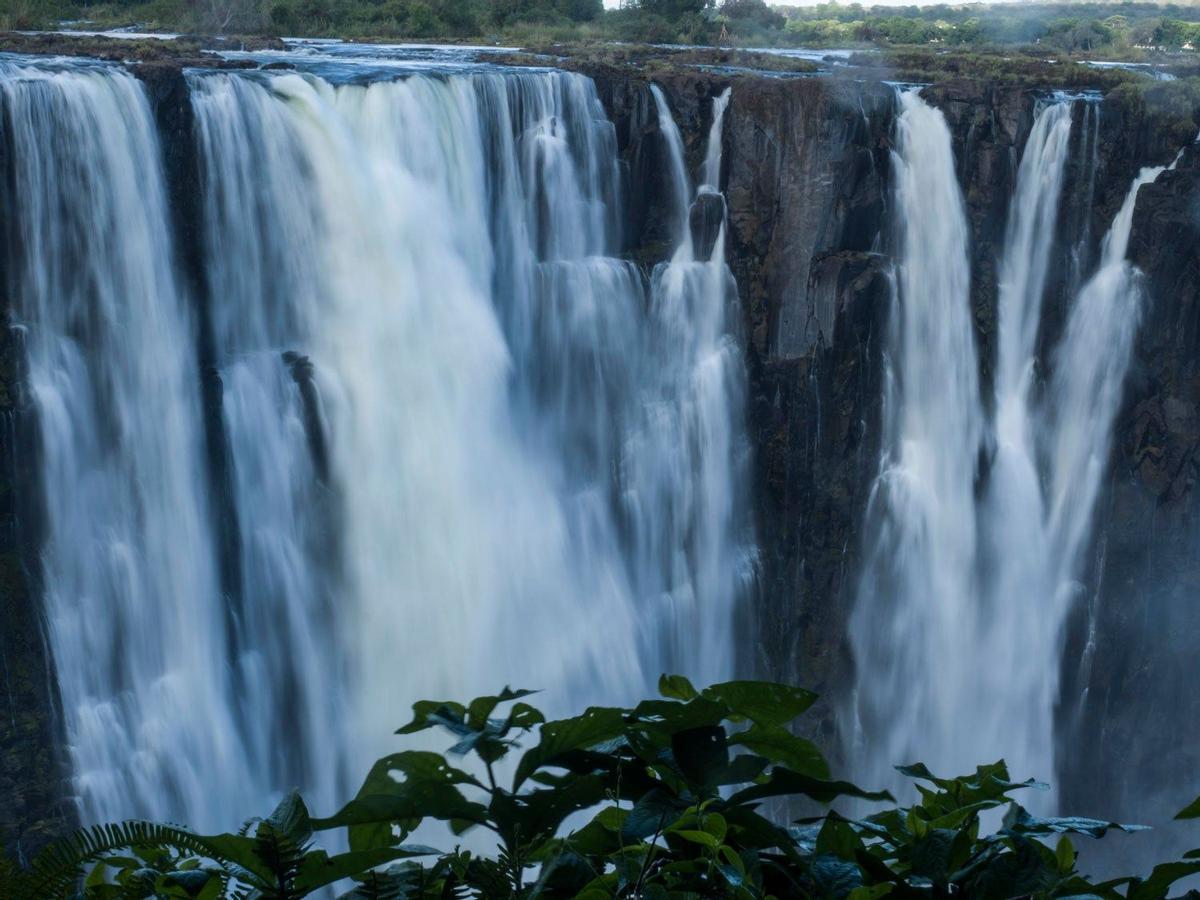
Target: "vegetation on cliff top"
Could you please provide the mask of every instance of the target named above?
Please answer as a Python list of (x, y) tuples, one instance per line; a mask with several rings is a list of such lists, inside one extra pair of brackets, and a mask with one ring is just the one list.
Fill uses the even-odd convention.
[(812, 6), (770, 6), (762, 0), (623, 0), (618, 9), (605, 9), (602, 0), (11, 0), (0, 8), (0, 29), (53, 28), (65, 22), (93, 27), (133, 27), (184, 32), (340, 36), (345, 38), (484, 40), (526, 44), (550, 41), (617, 40), (663, 43), (722, 43), (743, 46), (873, 47), (906, 46), (977, 47), (1038, 47), (1043, 52), (1139, 59), (1195, 48), (1200, 40), (1200, 6), (1132, 2), (1042, 2), (894, 7), (872, 7), (854, 3), (823, 3)]
[[(1146, 876), (1092, 882), (1079, 872), (1072, 836), (1092, 839), (1141, 828), (1093, 819), (1037, 817), (1012, 795), (1042, 786), (1032, 781), (1013, 782), (1002, 761), (958, 778), (938, 778), (920, 763), (899, 768), (917, 783), (920, 800), (897, 808), (891, 796), (833, 779), (819, 750), (791, 729), (816, 696), (799, 688), (760, 682), (729, 682), (698, 691), (681, 677), (663, 677), (658, 698), (627, 709), (593, 707), (577, 717), (550, 722), (525, 699), (530, 692), (509, 690), (469, 702), (419, 702), (402, 735), (444, 728), (455, 742), (446, 754), (412, 750), (396, 752), (375, 763), (354, 799), (328, 817), (315, 816), (293, 792), (266, 819), (252, 819), (235, 833), (200, 835), (181, 827), (138, 822), (89, 828), (47, 848), (28, 869), (0, 866), (0, 895), (45, 898), (300, 898), (348, 881), (354, 885), (343, 898), (738, 898), (939, 898), (1081, 897), (1161, 900), (1177, 880), (1200, 871), (1200, 850), (1155, 868)], [(489, 833), (491, 851), (445, 850), (406, 843), (417, 827), (440, 822), (451, 844), (471, 828)], [(887, 804), (881, 812), (851, 819), (827, 808), (844, 800)], [(314, 842), (319, 832), (342, 832), (346, 851), (331, 854)], [(984, 834), (980, 817), (1004, 809), (999, 830)], [(787, 805), (809, 813), (793, 822), (767, 811)], [(538, 741), (517, 758), (519, 739), (533, 732)], [(1200, 818), (1199, 800), (1180, 813), (1180, 818)]]

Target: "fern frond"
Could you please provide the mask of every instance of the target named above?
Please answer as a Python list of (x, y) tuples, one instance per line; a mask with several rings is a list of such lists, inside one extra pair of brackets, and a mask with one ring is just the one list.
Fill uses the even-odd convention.
[(114, 851), (133, 848), (171, 850), (203, 857), (241, 869), (213, 849), (204, 837), (178, 827), (141, 821), (129, 821), (83, 828), (50, 844), (39, 853), (28, 870), (15, 874), (12, 895), (45, 898), (60, 898), (70, 894), (82, 875), (85, 866)]

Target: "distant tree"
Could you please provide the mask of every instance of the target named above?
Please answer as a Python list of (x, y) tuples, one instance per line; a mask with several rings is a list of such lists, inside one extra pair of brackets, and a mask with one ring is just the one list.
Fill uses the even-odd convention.
[(1156, 34), (1162, 22), (1162, 18), (1153, 17), (1136, 21), (1129, 29), (1129, 42), (1135, 46), (1155, 46)]
[(221, 34), (233, 32), (251, 32), (259, 30), (265, 22), (264, 8), (262, 0), (189, 0), (191, 12), (196, 30), (207, 33)]
[(637, 0), (637, 7), (641, 10), (663, 18), (670, 22), (677, 22), (685, 17), (697, 15), (710, 8), (712, 0)]
[(1064, 19), (1051, 23), (1046, 38), (1047, 43), (1067, 51), (1090, 51), (1100, 46), (1112, 44), (1114, 35), (1113, 30), (1101, 22), (1094, 19)]
[(1154, 45), (1170, 49), (1179, 49), (1186, 45), (1194, 46), (1200, 29), (1196, 24), (1175, 19), (1169, 19), (1163, 18), (1155, 31), (1153, 41)]
[(749, 22), (766, 29), (780, 29), (784, 27), (786, 20), (783, 14), (779, 12), (762, 0), (723, 0), (719, 8), (720, 13), (735, 22)]

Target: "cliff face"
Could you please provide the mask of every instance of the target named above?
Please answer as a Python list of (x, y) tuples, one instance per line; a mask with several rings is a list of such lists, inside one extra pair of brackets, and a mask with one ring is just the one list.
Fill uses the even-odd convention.
[(1082, 702), (1062, 754), (1074, 775), (1068, 785), (1077, 797), (1091, 797), (1090, 784), (1111, 784), (1115, 790), (1091, 802), (1097, 815), (1127, 815), (1148, 805), (1165, 822), (1195, 790), (1195, 773), (1200, 767), (1200, 700), (1195, 689), (1195, 637), (1200, 628), (1200, 511), (1196, 489), (1200, 457), (1200, 153), (1194, 145), (1185, 151), (1176, 171), (1166, 172), (1138, 194), (1129, 256), (1144, 273), (1144, 306), (1134, 365), (1115, 432), (1110, 481), (1097, 514), (1098, 531), (1083, 599), (1091, 628), (1078, 627), (1066, 660), (1068, 687)]
[[(814, 730), (835, 755), (841, 743), (838, 718), (854, 676), (845, 638), (848, 613), (854, 601), (864, 510), (878, 466), (883, 345), (888, 314), (889, 144), (895, 123), (892, 88), (826, 79), (770, 80), (735, 78), (724, 136), (724, 189), (729, 210), (728, 260), (738, 279), (751, 388), (750, 430), (755, 452), (755, 505), (761, 560), (755, 646), (743, 663), (761, 676), (802, 681), (823, 693)], [(1139, 195), (1130, 254), (1145, 274), (1146, 306), (1127, 396), (1116, 425), (1110, 478), (1096, 515), (1095, 545), (1065, 639), (1063, 713), (1060, 718), (1064, 805), (1117, 818), (1144, 815), (1147, 786), (1160, 791), (1164, 813), (1189, 789), (1173, 780), (1200, 767), (1200, 702), (1188, 688), (1191, 637), (1200, 629), (1200, 608), (1192, 600), (1200, 583), (1200, 545), (1194, 489), (1200, 451), (1200, 151), (1190, 149), (1180, 163)], [(971, 229), (972, 295), (984, 404), (989, 404), (996, 338), (997, 272), (1020, 157), (1033, 123), (1039, 92), (964, 79), (928, 88), (923, 96), (946, 113)], [(1071, 301), (1098, 254), (1099, 244), (1140, 167), (1168, 163), (1177, 149), (1152, 112), (1096, 97), (1076, 109), (1039, 343), (1045, 373)], [(638, 103), (638, 85), (609, 78), (602, 93), (618, 127), (633, 183), (646, 199), (632, 242), (646, 246), (656, 198), (653, 109)], [(698, 76), (655, 78), (667, 93), (689, 147), (697, 157), (707, 132), (709, 101), (727, 82)]]
[(739, 283), (749, 337), (750, 429), (755, 448), (755, 500), (761, 557), (761, 597), (754, 667), (765, 676), (811, 684), (824, 698), (814, 720), (815, 736), (831, 749), (837, 747), (835, 713), (852, 678), (844, 627), (852, 604), (859, 547), (857, 533), (878, 463), (882, 357), (890, 290), (884, 256), (894, 94), (887, 86), (808, 78), (800, 82), (752, 83), (733, 95), (726, 141), (726, 193), (730, 206), (731, 264)]
[[(851, 676), (844, 624), (852, 601), (858, 551), (857, 531), (878, 461), (881, 354), (889, 294), (884, 249), (894, 92), (883, 84), (814, 78), (776, 79), (714, 76), (697, 72), (656, 75), (682, 133), (693, 170), (699, 167), (711, 123), (712, 97), (733, 86), (724, 128), (722, 185), (728, 208), (727, 260), (739, 283), (741, 327), (750, 379), (748, 422), (754, 453), (754, 502), (760, 552), (760, 587), (752, 645), (743, 653), (742, 668), (759, 676), (800, 681), (819, 690), (823, 698), (812, 726), (828, 747), (837, 748), (835, 713)], [(647, 262), (663, 258), (666, 235), (661, 224), (669, 194), (661, 160), (664, 153), (646, 80), (611, 70), (588, 69), (615, 124), (632, 191), (629, 249)]]
[[(683, 69), (653, 76), (668, 97), (695, 172), (704, 153), (714, 96), (732, 86), (724, 133), (723, 189), (728, 207), (727, 258), (740, 286), (740, 321), (750, 381), (748, 425), (754, 451), (754, 508), (761, 557), (753, 639), (741, 663), (748, 673), (811, 685), (824, 696), (811, 727), (835, 757), (841, 742), (838, 718), (853, 678), (845, 625), (855, 597), (864, 511), (878, 467), (884, 346), (890, 300), (890, 143), (895, 123), (894, 90), (884, 84), (836, 78), (760, 78)], [(1100, 523), (1079, 609), (1066, 637), (1065, 692), (1087, 698), (1062, 724), (1065, 748), (1095, 747), (1084, 759), (1072, 755), (1065, 803), (1084, 812), (1122, 817), (1129, 797), (1113, 790), (1111, 811), (1091, 804), (1091, 785), (1129, 784), (1119, 773), (1133, 767), (1159, 783), (1200, 766), (1200, 700), (1189, 689), (1191, 638), (1200, 628), (1200, 546), (1194, 490), (1200, 451), (1200, 151), (1189, 149), (1178, 168), (1144, 189), (1138, 201), (1130, 253), (1144, 273), (1148, 298), (1134, 367), (1115, 435), (1110, 481), (1096, 518)], [(19, 334), (9, 330), (0, 347), (0, 650), (10, 715), (0, 716), (0, 834), (9, 847), (37, 842), (70, 821), (48, 664), (36, 600), (37, 495), (30, 409), (21, 392)], [(947, 114), (971, 227), (972, 305), (986, 398), (990, 393), (996, 324), (996, 275), (1016, 173), (1038, 99), (1033, 91), (965, 80), (930, 87), (924, 96)], [(1100, 101), (1078, 107), (1040, 346), (1049, 354), (1078, 281), (1140, 166), (1168, 162), (1176, 150), (1143, 111)], [(664, 258), (670, 247), (666, 158), (646, 77), (619, 68), (586, 67), (614, 124), (627, 174), (626, 252), (648, 264)], [(140, 67), (154, 105), (191, 296), (197, 297), (205, 398), (220, 398), (205, 321), (206, 287), (195, 234), (196, 175), (188, 94), (177, 64)], [(218, 426), (208, 434), (212, 484), (226, 484), (228, 465)], [(221, 543), (236, 541), (236, 521), (220, 496), (214, 506)], [(224, 585), (239, 583), (235, 572), (225, 571)]]

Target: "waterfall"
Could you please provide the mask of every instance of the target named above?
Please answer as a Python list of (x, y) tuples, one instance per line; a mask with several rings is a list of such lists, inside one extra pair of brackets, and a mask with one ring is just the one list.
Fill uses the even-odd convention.
[[(968, 637), (969, 650), (989, 663), (980, 667), (972, 686), (989, 711), (985, 721), (972, 723), (974, 760), (956, 760), (959, 769), (1001, 754), (1019, 777), (1053, 777), (1053, 713), (1057, 692), (1062, 616), (1051, 604), (1053, 555), (1047, 541), (1038, 444), (1044, 437), (1043, 420), (1034, 392), (1036, 346), (1048, 271), (1055, 236), (1070, 135), (1073, 103), (1059, 100), (1041, 104), (1023, 153), (1010, 203), (1003, 256), (999, 266), (997, 355), (991, 440), (993, 448), (986, 492), (980, 503), (981, 552), (978, 631)], [(1051, 797), (1035, 797), (1029, 803), (1048, 805)]]
[[(622, 216), (616, 134), (588, 78), (561, 72), (508, 72), (486, 68), (348, 84), (301, 72), (188, 72), (196, 145), (204, 297), (188, 298), (176, 276), (159, 147), (143, 87), (118, 67), (3, 65), (0, 86), (16, 171), (9, 289), (30, 350), (30, 380), (44, 447), (48, 526), (44, 568), (50, 633), (84, 820), (153, 816), (205, 829), (230, 827), (297, 785), (317, 809), (332, 808), (422, 697), (464, 698), (510, 685), (546, 688), (545, 707), (559, 713), (588, 702), (633, 702), (669, 670), (706, 682), (733, 675), (736, 612), (755, 569), (746, 495), (745, 370), (734, 334), (736, 291), (724, 258), (722, 226), (709, 260), (695, 260), (688, 225), (691, 188), (679, 133), (658, 90), (672, 176), (681, 187), (668, 213), (680, 224), (675, 252), (649, 276), (619, 255)], [(204, 428), (220, 428), (228, 460), (229, 546), (216, 547)], [(221, 407), (202, 418), (193, 301), (206, 304)]]
[(688, 212), (692, 198), (692, 188), (685, 161), (682, 136), (674, 120), (664, 94), (658, 85), (651, 85), (650, 89), (656, 106), (657, 122), (666, 150), (671, 194), (673, 219), (676, 236), (676, 252), (689, 259), (692, 255), (691, 238), (688, 220)]
[(722, 139), (724, 117), (729, 104), (732, 91), (732, 87), (728, 87), (713, 100), (712, 123), (709, 132), (701, 184), (717, 191), (720, 183)]
[[(1103, 241), (1099, 267), (1074, 298), (1065, 330), (1049, 361), (1050, 377), (1043, 390), (1036, 383), (1038, 329), (1057, 227), (1074, 103), (1062, 96), (1040, 105), (1018, 169), (1000, 268), (994, 411), (989, 421), (979, 400), (967, 295), (966, 231), (946, 126), (941, 114), (910, 93), (902, 95), (896, 155), (899, 240), (897, 290), (889, 340), (883, 461), (868, 507), (868, 541), (858, 602), (852, 620), (852, 642), (859, 669), (857, 699), (866, 774), (899, 786), (888, 767), (920, 758), (949, 775), (1003, 755), (1015, 777), (1054, 775), (1054, 715), (1059, 696), (1063, 630), (1074, 597), (1139, 317), (1138, 275), (1125, 259), (1138, 188), (1158, 177), (1164, 166), (1140, 172)], [(1029, 800), (1037, 808), (1053, 809), (1055, 793)], [(981, 443), (988, 460), (985, 479), (976, 480)]]
[[(672, 217), (685, 225), (670, 260), (657, 266), (651, 280), (651, 324), (653, 345), (674, 360), (673, 366), (658, 368), (653, 400), (644, 407), (641, 435), (648, 445), (633, 456), (637, 481), (646, 482), (642, 494), (659, 498), (653, 505), (639, 510), (635, 521), (646, 551), (646, 570), (657, 577), (655, 561), (673, 557), (671, 579), (659, 588), (670, 598), (669, 615), (655, 630), (670, 636), (665, 657), (675, 670), (697, 673), (707, 683), (734, 669), (733, 648), (728, 636), (739, 632), (735, 600), (744, 594), (753, 578), (754, 557), (744, 529), (749, 513), (734, 487), (745, 483), (748, 449), (736, 425), (744, 413), (744, 367), (731, 327), (737, 305), (736, 283), (725, 261), (724, 200), (711, 186), (703, 185), (693, 198), (679, 132), (662, 91), (653, 86), (661, 132), (665, 135), (676, 204)], [(721, 216), (709, 257), (698, 261), (690, 223), (693, 204), (708, 204), (715, 195)], [(722, 118), (729, 91), (714, 100), (714, 124), (705, 158), (719, 172)], [(684, 449), (682, 468), (673, 447)], [(646, 469), (644, 461), (654, 461), (654, 469)]]
[(969, 636), (977, 633), (978, 609), (973, 605), (976, 543), (975, 476), (983, 427), (969, 298), (968, 236), (964, 203), (955, 174), (950, 133), (942, 113), (925, 103), (916, 91), (902, 92), (893, 159), (899, 232), (897, 269), (887, 354), (884, 439), (880, 471), (870, 499), (863, 576), (851, 626), (852, 645), (859, 668), (857, 703), (870, 754), (865, 775), (891, 782), (890, 766), (923, 755), (932, 767), (956, 764), (961, 756), (975, 760), (980, 750), (961, 716), (976, 705), (979, 661)]
[(202, 176), (203, 242), (212, 302), (210, 306), (222, 392), (223, 423), (230, 449), (232, 496), (238, 532), (239, 609), (232, 654), (240, 691), (240, 732), (257, 785), (304, 785), (309, 802), (329, 809), (347, 789), (345, 748), (327, 737), (338, 732), (346, 698), (338, 674), (347, 665), (338, 638), (339, 517), (328, 483), (328, 457), (319, 452), (326, 439), (321, 407), (307, 411), (303, 391), (323, 378), (296, 348), (307, 347), (324, 296), (317, 263), (324, 248), (321, 215), (310, 192), (297, 188), (308, 183), (307, 166), (286, 108), (248, 78), (197, 78), (192, 95)]
[(1091, 532), (1093, 510), (1108, 461), (1112, 427), (1118, 411), (1141, 311), (1140, 273), (1126, 259), (1137, 195), (1142, 186), (1154, 181), (1164, 171), (1175, 166), (1144, 167), (1135, 178), (1103, 241), (1098, 269), (1082, 287), (1071, 310), (1055, 359), (1048, 399), (1049, 436), (1046, 453), (1048, 461), (1047, 511), (1050, 553), (1055, 561), (1055, 600), (1061, 615), (1065, 615), (1076, 588), (1080, 558)]
[(12, 232), (22, 236), (12, 247), (8, 286), (15, 318), (27, 332), (29, 383), (36, 406), (44, 472), (47, 532), (43, 560), (45, 610), (82, 815), (91, 820), (135, 813), (167, 819), (189, 809), (200, 827), (216, 827), (241, 810), (234, 799), (253, 790), (251, 772), (237, 730), (238, 711), (226, 662), (228, 622), (218, 589), (206, 497), (194, 328), (172, 266), (163, 177), (149, 108), (140, 84), (119, 69), (86, 66), (59, 70), (0, 63), (0, 94), (13, 168)]
[[(509, 682), (554, 688), (552, 704), (633, 694), (658, 672), (643, 635), (605, 479), (621, 446), (605, 413), (624, 397), (627, 360), (609, 359), (616, 384), (592, 368), (598, 356), (638, 352), (639, 282), (622, 262), (594, 258), (608, 246), (606, 201), (615, 173), (608, 122), (597, 120), (589, 83), (572, 76), (429, 78), (344, 86), (293, 73), (265, 79), (199, 73), (191, 79), (210, 192), (233, 192), (236, 214), (209, 219), (210, 237), (288, 263), (275, 286), (248, 285), (261, 298), (216, 297), (217, 317), (271, 314), (265, 322), (235, 322), (222, 331), (245, 341), (230, 358), (269, 358), (274, 366), (247, 389), (264, 392), (287, 378), (280, 351), (301, 354), (313, 371), (329, 448), (329, 485), (337, 502), (301, 510), (317, 520), (336, 514), (339, 530), (335, 559), (293, 553), (310, 583), (336, 578), (330, 601), (295, 609), (290, 619), (315, 636), (315, 660), (299, 662), (321, 687), (346, 697), (328, 727), (318, 718), (298, 753), (315, 770), (330, 751), (356, 768), (391, 745), (389, 734), (420, 696), (468, 696)], [(311, 481), (312, 466), (296, 423), (297, 386), (287, 385), (292, 397), (271, 422), (232, 432), (235, 467), (263, 452), (272, 430), (292, 431), (272, 462), (291, 486)], [(260, 679), (256, 704), (268, 710), (279, 703), (277, 680)], [(592, 393), (547, 408), (543, 389), (574, 393), (575, 381)], [(601, 457), (573, 472), (571, 452), (583, 443)], [(271, 666), (286, 642), (273, 650), (258, 641), (253, 650)], [(273, 172), (265, 179), (232, 177), (240, 169)], [(304, 594), (281, 597), (298, 608)]]

